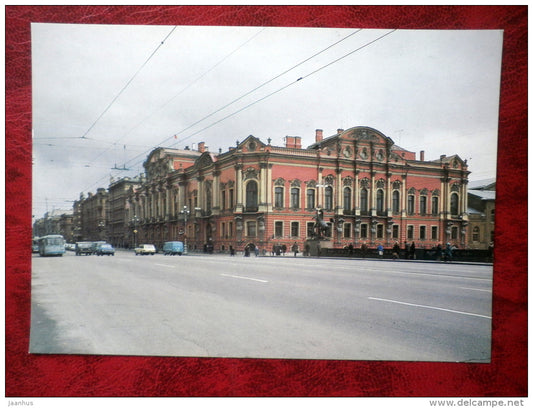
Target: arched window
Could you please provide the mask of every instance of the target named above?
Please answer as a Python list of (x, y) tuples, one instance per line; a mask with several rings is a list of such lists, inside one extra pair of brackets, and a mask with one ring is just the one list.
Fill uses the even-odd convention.
[(325, 189), (324, 194), (325, 192), (324, 196), (325, 200), (324, 207), (326, 210), (332, 210), (333, 208), (333, 189), (331, 186), (327, 186)]
[(307, 209), (314, 209), (315, 207), (315, 190), (313, 189), (307, 189), (306, 193), (307, 199)]
[(480, 228), (477, 226), (473, 228), (472, 236), (472, 240), (475, 242), (479, 242), (480, 240)]
[(378, 214), (384, 212), (384, 194), (383, 190), (379, 189), (378, 189), (376, 193), (376, 207)]
[(292, 208), (296, 209), (300, 207), (300, 189), (298, 188), (292, 187), (291, 190), (291, 208)]
[(249, 211), (257, 211), (258, 207), (258, 186), (256, 181), (252, 180), (247, 183), (246, 188), (246, 210)]
[(427, 196), (420, 196), (420, 215), (426, 215), (427, 211)]
[(364, 188), (362, 188), (360, 194), (360, 211), (363, 213), (367, 213), (368, 211), (368, 190)]
[(433, 196), (432, 199), (432, 215), (436, 216), (437, 214), (438, 216), (438, 208), (439, 204), (438, 200), (438, 196)]
[(283, 208), (284, 206), (283, 191), (283, 187), (275, 187), (275, 193), (274, 206), (277, 208)]
[(400, 194), (398, 190), (394, 190), (392, 194), (392, 209), (393, 213), (399, 213), (400, 211)]
[(457, 216), (459, 215), (459, 197), (457, 193), (452, 193), (450, 197), (450, 211), (452, 215)]
[(352, 199), (351, 190), (349, 187), (345, 187), (344, 189), (343, 202), (343, 207), (345, 211), (350, 211), (351, 209), (351, 201)]
[(414, 210), (415, 204), (415, 196), (410, 194), (408, 195), (407, 208), (407, 213), (411, 215), (414, 214), (415, 208)]

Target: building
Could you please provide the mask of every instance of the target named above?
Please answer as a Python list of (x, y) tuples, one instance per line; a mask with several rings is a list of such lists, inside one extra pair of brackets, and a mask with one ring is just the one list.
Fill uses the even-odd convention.
[(81, 232), (78, 236), (78, 241), (106, 241), (108, 236), (107, 226), (109, 218), (108, 193), (105, 188), (98, 188), (96, 193), (89, 193), (86, 199), (80, 200), (79, 207), (76, 202), (74, 207), (78, 206), (80, 224), (81, 228)]
[(74, 238), (73, 225), (73, 210), (65, 210), (55, 209), (45, 213), (43, 218), (36, 220), (33, 225), (33, 236), (36, 237), (55, 234), (63, 235), (67, 242), (71, 242)]
[(468, 212), (470, 233), (468, 239), (468, 248), (475, 249), (489, 249), (494, 243), (495, 202), (496, 190), (495, 192), (496, 179), (488, 179), (469, 183), (468, 194)]
[(117, 248), (129, 248), (134, 246), (133, 242), (129, 239), (130, 231), (130, 220), (127, 213), (127, 201), (130, 190), (139, 188), (143, 180), (139, 178), (130, 179), (128, 176), (117, 180), (111, 180), (108, 190), (108, 196), (107, 201), (108, 209), (107, 232), (107, 241)]
[(284, 245), (289, 248), (296, 242), (301, 248), (316, 235), (316, 219), (319, 209), (327, 225), (325, 246), (340, 248), (352, 245), (358, 248), (363, 242), (372, 248), (380, 244), (390, 248), (395, 242), (414, 242), (418, 248), (430, 248), (449, 241), (459, 248), (465, 248), (468, 242), (467, 184), (469, 171), (466, 162), (456, 155), (426, 161), (422, 150), (419, 156), (394, 144), (393, 140), (375, 129), (359, 125), (348, 130), (338, 129), (336, 134), (324, 138), (322, 129), (315, 130), (315, 143), (302, 149), (300, 136), (285, 136), (285, 146), (274, 146), (251, 135), (224, 153), (212, 154), (203, 142), (198, 144), (198, 150), (158, 148), (151, 152), (144, 164), (146, 178), (139, 187), (131, 185), (125, 207), (125, 220), (129, 220), (128, 241), (153, 243), (160, 247), (167, 240), (185, 240), (189, 249), (226, 251), (231, 247), (241, 250), (250, 244), (268, 252), (275, 245)]

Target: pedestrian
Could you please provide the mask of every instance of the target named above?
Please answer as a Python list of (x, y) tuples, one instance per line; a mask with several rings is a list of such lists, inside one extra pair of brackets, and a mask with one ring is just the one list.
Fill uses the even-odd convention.
[(366, 243), (367, 242), (363, 242), (361, 246), (362, 257), (365, 258), (366, 258), (366, 255), (368, 247)]
[(260, 251), (258, 247), (256, 245), (254, 249), (255, 255), (257, 258), (259, 255), (259, 251)]
[(445, 262), (449, 261), (450, 262), (452, 261), (453, 253), (453, 248), (450, 243), (447, 243), (444, 252), (444, 260)]
[(283, 254), (284, 257), (287, 251), (287, 247), (284, 243), (281, 248), (281, 250)]
[(348, 246), (349, 256), (352, 256), (353, 255), (354, 247), (352, 243), (351, 242)]
[(439, 243), (436, 248), (436, 260), (439, 261), (441, 260), (442, 256), (442, 247), (440, 243)]
[(230, 256), (235, 256), (235, 251), (233, 247), (233, 246), (230, 245), (229, 249), (230, 251)]
[(400, 247), (398, 242), (396, 241), (393, 247), (393, 253), (392, 255), (393, 259), (399, 259), (400, 251)]
[(250, 255), (250, 250), (248, 245), (247, 245), (244, 250), (244, 257), (249, 257)]
[(406, 260), (409, 259), (409, 247), (407, 241), (404, 241), (404, 257)]
[(292, 247), (292, 252), (294, 253), (294, 257), (296, 257), (298, 252), (299, 252), (299, 248), (296, 242), (295, 241)]
[(378, 256), (381, 260), (383, 258), (384, 250), (383, 246), (384, 245), (380, 244), (377, 246)]
[(416, 260), (416, 255), (415, 253), (416, 249), (415, 244), (413, 241), (412, 243), (409, 250), (409, 258), (414, 260), (415, 258)]

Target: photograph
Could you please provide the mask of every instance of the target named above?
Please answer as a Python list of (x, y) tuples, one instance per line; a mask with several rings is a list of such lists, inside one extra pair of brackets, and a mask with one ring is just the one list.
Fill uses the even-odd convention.
[(500, 29), (402, 29), (197, 25), (66, 24), (31, 22), (32, 149), (32, 225), (30, 354), (321, 360), (434, 362), (491, 364), (492, 358), (493, 277), (500, 94), (504, 30)]

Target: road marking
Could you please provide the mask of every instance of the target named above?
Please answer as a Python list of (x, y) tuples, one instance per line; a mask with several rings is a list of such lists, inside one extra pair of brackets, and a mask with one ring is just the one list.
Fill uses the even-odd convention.
[(368, 299), (393, 303), (399, 304), (416, 307), (432, 309), (437, 310), (444, 311), (452, 313), (467, 315), (485, 318), (488, 319), (492, 319), (490, 318), (492, 317), (479, 314), (472, 313), (455, 310), (442, 308), (431, 306), (416, 304), (398, 301), (387, 299), (371, 297), (368, 297)]
[(176, 267), (172, 265), (160, 264), (157, 263), (153, 265), (160, 266), (171, 268), (175, 268)]
[(489, 289), (487, 289), (470, 288), (465, 287), (460, 287), (460, 289), (476, 291), (491, 292), (493, 291)]
[(221, 276), (236, 278), (250, 280), (259, 282), (264, 283), (268, 283), (268, 281), (266, 280), (259, 279), (247, 277), (234, 275), (225, 274), (221, 274)]

